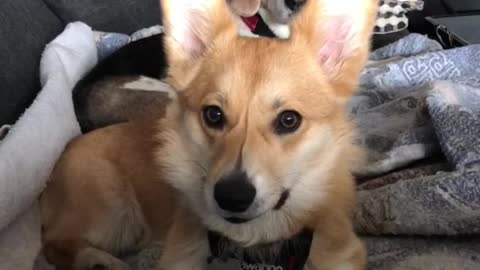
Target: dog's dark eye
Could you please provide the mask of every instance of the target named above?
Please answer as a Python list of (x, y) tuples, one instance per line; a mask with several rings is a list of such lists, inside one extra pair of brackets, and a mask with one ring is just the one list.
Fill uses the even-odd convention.
[(274, 123), (274, 128), (276, 133), (281, 135), (294, 132), (300, 127), (302, 119), (301, 115), (298, 112), (294, 111), (285, 111), (281, 113), (280, 113)]
[(206, 125), (210, 128), (218, 129), (222, 129), (225, 124), (225, 118), (222, 110), (217, 106), (207, 106), (203, 108), (203, 118)]

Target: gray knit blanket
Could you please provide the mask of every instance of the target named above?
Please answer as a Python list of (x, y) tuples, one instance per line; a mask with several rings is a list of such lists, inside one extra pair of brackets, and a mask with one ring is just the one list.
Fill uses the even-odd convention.
[(362, 76), (359, 92), (351, 101), (349, 109), (359, 131), (359, 141), (367, 150), (367, 164), (356, 172), (360, 183), (354, 223), (357, 231), (365, 236), (369, 249), (369, 269), (480, 269), (480, 243), (474, 235), (480, 233), (480, 45), (476, 45), (444, 51), (439, 44), (420, 35), (412, 34), (399, 41), (372, 53), (370, 62)]

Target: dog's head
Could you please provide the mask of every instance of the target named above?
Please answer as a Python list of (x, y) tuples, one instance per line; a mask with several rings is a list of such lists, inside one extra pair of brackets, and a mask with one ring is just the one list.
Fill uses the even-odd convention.
[(242, 38), (237, 35), (236, 25), (224, 0), (163, 0), (166, 46), (170, 66), (168, 80), (178, 93), (178, 100), (168, 111), (166, 120), (161, 124), (168, 127), (158, 137), (164, 141), (163, 152), (158, 154), (159, 160), (165, 164), (168, 181), (185, 195), (189, 204), (208, 227), (246, 245), (285, 237), (306, 224), (319, 208), (345, 212), (351, 202), (352, 184), (349, 175), (351, 160), (356, 151), (351, 142), (352, 130), (344, 114), (344, 100), (354, 91), (362, 67), (367, 57), (370, 35), (375, 16), (376, 0), (356, 0), (347, 5), (337, 0), (309, 0), (291, 23), (292, 35), (288, 40)]

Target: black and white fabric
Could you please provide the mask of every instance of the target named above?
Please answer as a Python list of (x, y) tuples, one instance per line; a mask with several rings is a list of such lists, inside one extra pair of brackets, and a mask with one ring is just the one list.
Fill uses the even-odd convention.
[[(262, 4), (258, 12), (253, 17), (242, 17), (238, 18), (239, 33), (241, 36), (254, 37), (265, 37), (285, 39), (289, 38), (290, 34), (290, 28), (288, 23), (280, 22), (281, 20), (275, 18), (273, 9), (268, 9), (269, 5)], [(292, 16), (294, 14), (303, 6), (306, 0), (281, 0), (286, 2), (277, 6), (279, 8)]]
[[(378, 49), (396, 41), (408, 35), (408, 31), (409, 21), (407, 15), (408, 11), (418, 10), (422, 10), (424, 5), (423, 0), (379, 0), (379, 6), (372, 39), (372, 49)], [(268, 37), (285, 39), (289, 37), (290, 31), (288, 24), (281, 24), (272, 17), (269, 10), (262, 6), (257, 14), (251, 17), (246, 18), (244, 17), (238, 18), (239, 31), (240, 35), (250, 37)], [(297, 1), (295, 7), (295, 11), (298, 11), (306, 1)], [(286, 1), (285, 8), (289, 8), (288, 3), (292, 1)]]
[(376, 34), (385, 34), (403, 31), (408, 28), (408, 22), (407, 12), (413, 10), (423, 10), (423, 1), (419, 0), (381, 0), (379, 3), (379, 8), (375, 25), (374, 32)]
[(286, 39), (290, 37), (290, 30), (288, 24), (281, 24), (273, 21), (266, 10), (261, 7), (258, 13), (251, 17), (244, 17), (238, 18), (239, 34), (243, 36), (250, 37), (266, 37)]

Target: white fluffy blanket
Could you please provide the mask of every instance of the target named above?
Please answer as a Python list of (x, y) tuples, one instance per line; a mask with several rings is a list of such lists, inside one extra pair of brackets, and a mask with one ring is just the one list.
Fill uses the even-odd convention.
[(37, 98), (10, 130), (2, 141), (0, 137), (0, 269), (31, 270), (34, 266), (35, 260), (40, 250), (40, 232), (41, 228), (36, 200), (45, 186), (54, 164), (68, 142), (74, 137), (80, 134), (80, 129), (75, 116), (71, 92), (77, 81), (97, 64), (97, 52), (94, 35), (91, 29), (83, 23), (72, 23), (67, 26), (64, 32), (47, 46), (42, 57), (40, 66), (42, 89)]

